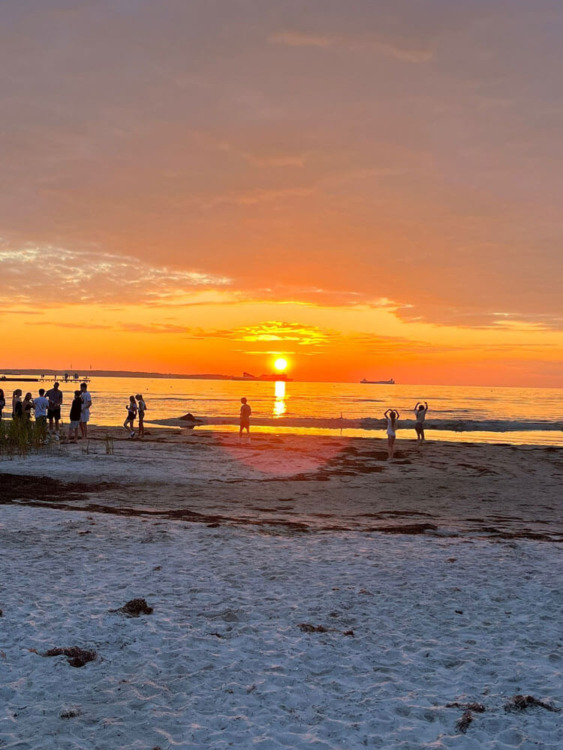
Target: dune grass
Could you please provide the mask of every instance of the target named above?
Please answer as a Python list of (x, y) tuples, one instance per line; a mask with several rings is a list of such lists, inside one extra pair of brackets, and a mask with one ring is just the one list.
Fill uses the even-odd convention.
[(32, 453), (38, 452), (45, 444), (47, 432), (45, 426), (29, 420), (25, 418), (20, 419), (4, 420), (0, 421), (0, 457), (24, 457)]

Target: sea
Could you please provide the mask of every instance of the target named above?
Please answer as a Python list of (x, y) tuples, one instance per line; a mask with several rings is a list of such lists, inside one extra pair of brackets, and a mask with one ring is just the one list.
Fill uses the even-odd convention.
[[(428, 401), (427, 438), (433, 440), (563, 446), (563, 388), (478, 387), (433, 385), (393, 385), (317, 382), (282, 382), (113, 377), (93, 377), (89, 385), (93, 400), (91, 419), (93, 424), (116, 426), (125, 420), (129, 396), (142, 393), (147, 404), (146, 424), (190, 414), (203, 421), (196, 429), (229, 431), (237, 429), (241, 397), (245, 396), (251, 406), (253, 429), (281, 434), (285, 432), (356, 437), (384, 436), (383, 412), (388, 408), (397, 409), (400, 414), (398, 437), (414, 438), (413, 410), (417, 401)], [(63, 416), (70, 407), (75, 384), (61, 382), (64, 398)], [(29, 389), (35, 393), (40, 384), (30, 382)]]

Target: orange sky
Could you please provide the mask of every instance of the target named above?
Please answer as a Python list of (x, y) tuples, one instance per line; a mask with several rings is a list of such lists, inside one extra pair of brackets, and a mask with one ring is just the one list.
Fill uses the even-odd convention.
[(394, 377), (398, 382), (563, 386), (562, 175), (563, 78), (559, 64), (563, 11), (558, 1), (488, 0), (454, 3), (449, 0), (355, 0), (205, 1), (87, 0), (4, 0), (0, 7), (0, 151), (3, 175), (0, 208), (0, 368), (113, 369), (233, 373), (270, 371), (275, 354), (287, 354), (294, 378), (350, 380)]

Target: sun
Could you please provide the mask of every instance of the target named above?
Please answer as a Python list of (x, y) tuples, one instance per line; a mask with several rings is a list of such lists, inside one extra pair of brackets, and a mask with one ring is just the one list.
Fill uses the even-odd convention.
[(279, 358), (275, 360), (274, 365), (277, 371), (281, 373), (285, 371), (287, 367), (288, 364), (286, 359), (282, 358)]

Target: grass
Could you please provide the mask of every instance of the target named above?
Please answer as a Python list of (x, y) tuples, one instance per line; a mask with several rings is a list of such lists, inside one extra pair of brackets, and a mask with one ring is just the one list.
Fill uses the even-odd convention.
[(23, 418), (21, 419), (5, 420), (0, 421), (0, 457), (25, 457), (31, 453), (35, 453), (39, 451), (45, 443), (46, 433), (45, 427), (27, 419)]

